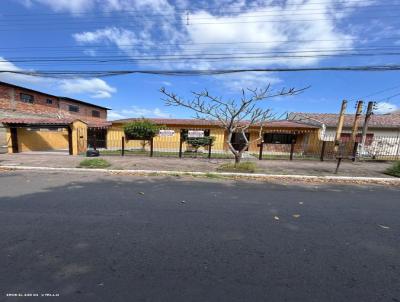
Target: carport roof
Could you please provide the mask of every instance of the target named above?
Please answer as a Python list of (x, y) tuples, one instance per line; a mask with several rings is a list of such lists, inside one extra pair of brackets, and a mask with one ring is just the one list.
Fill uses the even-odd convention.
[[(0, 119), (0, 123), (6, 124), (17, 125), (51, 125), (66, 126), (78, 119), (64, 118), (9, 118), (2, 118), (4, 119)], [(87, 124), (89, 128), (96, 128), (112, 126), (110, 122), (100, 121), (83, 121), (85, 120), (81, 121)]]
[(38, 125), (68, 125), (74, 121), (70, 119), (46, 118), (3, 118), (5, 119), (0, 119), (0, 123), (7, 124), (19, 124)]

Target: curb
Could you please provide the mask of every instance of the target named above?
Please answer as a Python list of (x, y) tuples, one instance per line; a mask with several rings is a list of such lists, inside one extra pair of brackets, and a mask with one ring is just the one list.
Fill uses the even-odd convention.
[(31, 166), (13, 166), (0, 166), (0, 169), (12, 171), (15, 170), (38, 171), (55, 171), (78, 172), (104, 173), (124, 175), (147, 175), (151, 176), (158, 175), (184, 175), (205, 176), (214, 175), (223, 177), (244, 178), (270, 180), (292, 180), (303, 181), (328, 182), (332, 181), (334, 182), (357, 183), (355, 184), (364, 183), (387, 184), (400, 185), (400, 178), (389, 178), (367, 177), (335, 176), (321, 176), (299, 175), (288, 175), (270, 174), (248, 173), (213, 172), (201, 172), (195, 171), (191, 172), (177, 171), (153, 170), (126, 170), (104, 169), (72, 168), (35, 167)]

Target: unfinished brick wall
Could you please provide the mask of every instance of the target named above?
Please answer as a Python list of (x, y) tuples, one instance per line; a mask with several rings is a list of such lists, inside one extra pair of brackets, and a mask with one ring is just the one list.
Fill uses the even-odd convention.
[[(68, 99), (60, 98), (43, 93), (35, 92), (27, 89), (11, 87), (6, 85), (0, 84), (0, 111), (3, 111), (3, 116), (12, 114), (20, 117), (25, 116), (30, 116), (34, 115), (44, 117), (71, 117), (85, 120), (86, 121), (92, 121), (107, 120), (107, 110), (73, 101)], [(32, 95), (34, 98), (33, 104), (23, 102), (21, 99), (21, 93)], [(69, 105), (79, 106), (79, 112), (69, 112)], [(100, 113), (100, 117), (93, 117), (92, 114), (93, 109)], [(46, 101), (51, 100), (51, 105)]]

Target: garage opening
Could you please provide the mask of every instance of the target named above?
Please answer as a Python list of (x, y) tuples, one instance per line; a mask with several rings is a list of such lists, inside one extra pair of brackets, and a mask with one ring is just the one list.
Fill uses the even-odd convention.
[(33, 126), (35, 127), (17, 128), (18, 152), (40, 151), (43, 152), (56, 152), (69, 154), (69, 135), (67, 127), (53, 127)]
[(1, 121), (6, 129), (6, 138), (7, 148), (9, 153), (45, 152), (49, 153), (66, 154), (72, 154), (72, 131), (70, 127), (70, 122), (53, 121), (45, 123), (41, 121), (30, 120), (18, 119), (6, 119)]

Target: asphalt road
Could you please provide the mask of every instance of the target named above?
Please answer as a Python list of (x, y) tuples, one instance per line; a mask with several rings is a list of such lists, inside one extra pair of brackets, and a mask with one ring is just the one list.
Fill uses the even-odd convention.
[[(315, 185), (298, 185), (239, 182), (222, 180), (154, 177), (149, 178), (52, 173), (0, 172), (0, 301), (203, 301), (363, 301), (400, 301), (400, 190), (395, 188)], [(58, 297), (13, 297), (6, 294), (54, 294)]]

